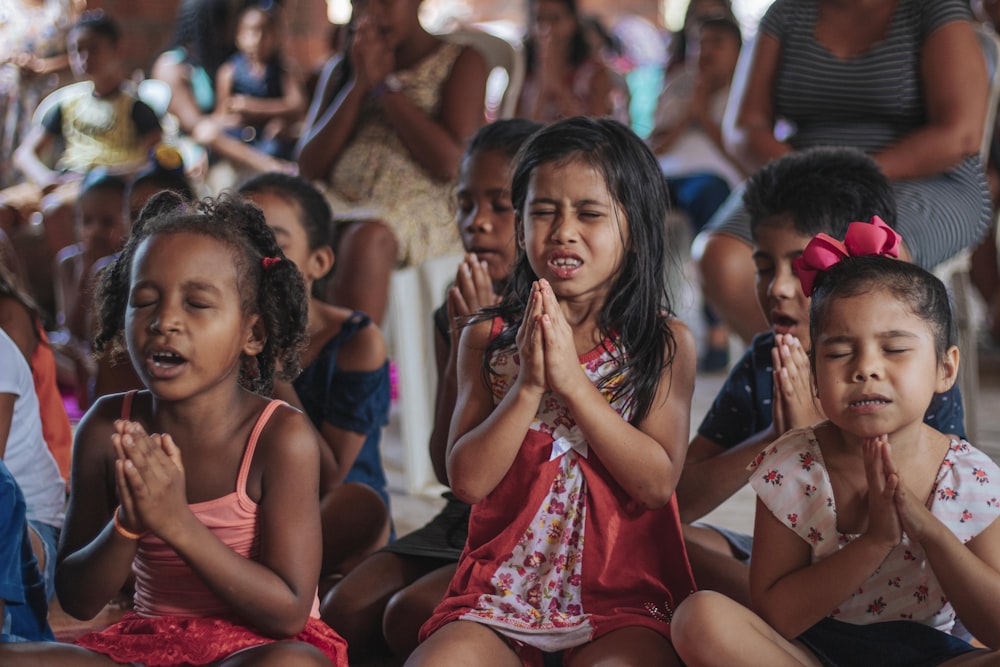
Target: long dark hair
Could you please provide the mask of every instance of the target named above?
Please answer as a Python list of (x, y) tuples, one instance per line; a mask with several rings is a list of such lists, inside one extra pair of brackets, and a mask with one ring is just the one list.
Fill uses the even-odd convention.
[[(574, 68), (582, 65), (591, 55), (590, 47), (587, 41), (576, 0), (555, 0), (563, 3), (570, 12), (576, 22), (576, 30), (571, 38), (570, 45), (569, 62)], [(534, 71), (534, 62), (537, 48), (531, 35), (529, 33), (523, 41), (526, 69), (529, 74)], [(528, 0), (529, 17), (534, 7), (541, 0)]]
[(20, 304), (28, 313), (34, 325), (34, 333), (37, 340), (43, 342), (38, 326), (42, 322), (41, 312), (37, 305), (22, 289), (14, 272), (5, 265), (2, 253), (0, 253), (0, 298), (10, 298)]
[[(632, 424), (638, 424), (650, 412), (663, 369), (672, 363), (677, 346), (669, 323), (671, 310), (665, 277), (665, 221), (668, 208), (668, 197), (663, 178), (655, 158), (646, 146), (631, 130), (615, 120), (577, 117), (553, 123), (533, 135), (519, 151), (512, 179), (512, 200), (516, 213), (517, 234), (522, 235), (528, 185), (532, 175), (541, 164), (582, 161), (602, 173), (609, 192), (625, 214), (627, 229), (624, 258), (599, 315), (598, 327), (602, 338), (614, 341), (613, 353), (624, 381), (611, 390), (611, 400), (624, 399), (624, 410)], [(530, 265), (526, 252), (520, 248), (499, 305), (485, 311), (484, 317), (500, 316), (507, 326), (488, 346), (484, 358), (484, 378), (491, 374), (490, 361), (495, 353), (514, 346), (532, 284), (538, 278)], [(600, 389), (612, 378), (606, 377), (597, 383)]]

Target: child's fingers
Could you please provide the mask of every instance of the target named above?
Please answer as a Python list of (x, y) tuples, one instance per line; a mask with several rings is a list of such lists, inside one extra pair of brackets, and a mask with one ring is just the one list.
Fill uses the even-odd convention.
[(472, 264), (472, 271), (473, 283), (475, 287), (476, 297), (478, 308), (481, 308), (493, 305), (496, 301), (496, 295), (493, 288), (493, 283), (489, 271), (489, 267), (486, 261), (479, 261), (477, 257), (477, 261)]
[(891, 447), (890, 443), (888, 442), (887, 435), (884, 435), (879, 438), (881, 445), (881, 449), (883, 466), (887, 474), (894, 474), (898, 475), (898, 469), (892, 456)]
[(457, 286), (453, 286), (448, 290), (447, 297), (447, 301), (450, 318), (453, 326), (455, 317), (464, 317), (469, 315), (473, 312), (465, 299), (461, 290)]
[(182, 459), (181, 451), (169, 434), (163, 434), (160, 438), (162, 449), (169, 459), (178, 470), (183, 473), (184, 469)]

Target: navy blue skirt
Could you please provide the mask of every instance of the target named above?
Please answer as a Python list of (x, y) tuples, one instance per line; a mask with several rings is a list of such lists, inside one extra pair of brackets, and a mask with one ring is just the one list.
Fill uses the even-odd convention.
[(902, 620), (860, 625), (825, 618), (797, 638), (803, 644), (827, 667), (855, 667), (863, 665), (876, 665), (880, 667), (933, 667), (953, 658), (979, 649), (956, 637), (920, 623)]

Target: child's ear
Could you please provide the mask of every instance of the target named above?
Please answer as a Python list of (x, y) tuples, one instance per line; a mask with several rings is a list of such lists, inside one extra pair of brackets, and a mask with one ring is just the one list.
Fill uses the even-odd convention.
[(266, 343), (267, 337), (263, 319), (259, 314), (251, 316), (250, 332), (244, 344), (243, 353), (247, 356), (254, 357), (261, 353)]
[(957, 375), (960, 361), (960, 355), (958, 347), (953, 345), (949, 347), (941, 358), (938, 365), (938, 375), (935, 387), (935, 393), (942, 393), (949, 390), (954, 384), (957, 379)]
[(306, 267), (302, 267), (304, 276), (308, 279), (314, 281), (319, 280), (328, 274), (333, 268), (335, 261), (335, 255), (331, 246), (322, 246), (310, 252)]

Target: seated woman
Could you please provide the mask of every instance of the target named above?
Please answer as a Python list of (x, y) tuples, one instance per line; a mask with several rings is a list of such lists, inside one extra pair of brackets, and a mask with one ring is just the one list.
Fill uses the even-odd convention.
[[(777, 0), (765, 15), (743, 79), (738, 71), (730, 104), (735, 106), (735, 127), (728, 129), (728, 142), (752, 170), (788, 152), (818, 145), (848, 145), (868, 152), (893, 184), (899, 208), (899, 231), (906, 240), (906, 258), (928, 268), (977, 243), (990, 219), (990, 203), (979, 152), (986, 109), (986, 68), (970, 22), (968, 4), (960, 0), (900, 0), (873, 4), (856, 0)], [(704, 293), (720, 315), (746, 340), (767, 327), (753, 299), (753, 271), (748, 218), (734, 195), (708, 227), (699, 259)], [(775, 137), (775, 123), (782, 118), (795, 127), (786, 141)]]
[(444, 41), (424, 30), (418, 19), (419, 0), (398, 0), (390, 13), (381, 2), (354, 1), (353, 33), (344, 52), (327, 62), (308, 114), (299, 147), (298, 165), (303, 178), (323, 182), (334, 211), (347, 226), (342, 227), (328, 299), (339, 306), (365, 312), (380, 325), (387, 307), (391, 272), (398, 265), (417, 265), (429, 258), (463, 250), (450, 211), (451, 192), (465, 142), (485, 121), (486, 65), (476, 50)]
[(578, 115), (609, 116), (615, 112), (615, 98), (612, 72), (589, 46), (575, 0), (528, 0), (529, 28), (524, 43), (527, 72), (518, 105), (518, 116), (544, 123)]

